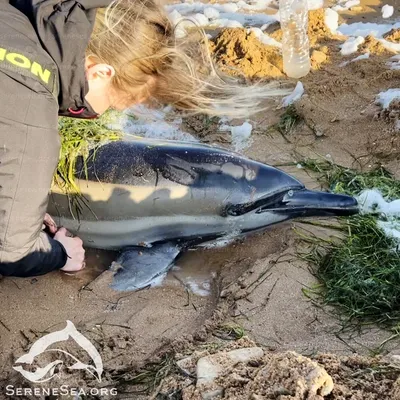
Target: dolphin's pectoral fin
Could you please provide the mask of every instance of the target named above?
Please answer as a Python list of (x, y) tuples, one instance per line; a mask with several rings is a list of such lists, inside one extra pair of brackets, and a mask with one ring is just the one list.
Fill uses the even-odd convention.
[(175, 244), (168, 243), (155, 245), (150, 248), (132, 247), (123, 250), (120, 256), (116, 261), (112, 263), (111, 270), (115, 272), (111, 286), (114, 290), (123, 291), (133, 291), (157, 284), (159, 280), (164, 278), (166, 274), (172, 266), (174, 261), (180, 252), (180, 247)]

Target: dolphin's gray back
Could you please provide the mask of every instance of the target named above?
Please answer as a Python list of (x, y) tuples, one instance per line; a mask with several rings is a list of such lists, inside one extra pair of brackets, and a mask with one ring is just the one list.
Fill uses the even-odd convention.
[[(118, 201), (118, 198), (125, 197), (124, 188), (131, 187), (133, 192), (137, 194), (137, 206), (132, 205), (129, 209), (129, 215), (138, 217), (149, 216), (166, 216), (178, 213), (196, 215), (220, 213), (224, 204), (230, 201), (242, 201), (246, 200), (246, 195), (237, 185), (243, 186), (246, 193), (252, 189), (241, 180), (241, 176), (256, 173), (244, 163), (240, 166), (240, 158), (236, 159), (231, 153), (213, 149), (207, 146), (153, 141), (124, 141), (111, 143), (98, 149), (95, 155), (95, 159), (88, 166), (87, 180), (113, 186), (113, 192), (112, 197), (116, 205), (120, 203), (125, 204), (125, 200)], [(126, 217), (128, 210), (124, 207), (113, 212), (120, 212), (120, 217)], [(83, 168), (79, 176), (84, 177)]]
[[(248, 159), (230, 151), (206, 145), (166, 141), (132, 140), (111, 143), (98, 149), (93, 160), (88, 167), (87, 178), (91, 181), (99, 181), (105, 184), (152, 188), (147, 197), (140, 202), (140, 207), (135, 208), (137, 215), (165, 215), (166, 211), (194, 214), (208, 214), (212, 212), (223, 213), (226, 206), (233, 204), (244, 204), (281, 191), (288, 187), (304, 187), (301, 183), (286, 174), (287, 182), (283, 181), (282, 173), (274, 168)], [(181, 208), (181, 203), (185, 205), (184, 209)], [(82, 169), (79, 175), (84, 174)]]

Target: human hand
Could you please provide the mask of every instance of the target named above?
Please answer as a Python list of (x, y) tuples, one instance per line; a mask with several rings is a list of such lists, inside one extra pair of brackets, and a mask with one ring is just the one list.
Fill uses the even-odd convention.
[(68, 257), (67, 261), (65, 265), (61, 270), (67, 272), (75, 272), (80, 270), (84, 268), (85, 264), (84, 259), (85, 255), (85, 251), (83, 247), (83, 243), (81, 239), (77, 237), (72, 237), (71, 233), (64, 228), (60, 228), (55, 234), (54, 239), (60, 242), (64, 247), (67, 253)]
[(56, 233), (58, 228), (57, 225), (54, 220), (50, 215), (46, 213), (44, 218), (42, 230), (43, 230), (47, 227), (50, 234), (54, 234)]

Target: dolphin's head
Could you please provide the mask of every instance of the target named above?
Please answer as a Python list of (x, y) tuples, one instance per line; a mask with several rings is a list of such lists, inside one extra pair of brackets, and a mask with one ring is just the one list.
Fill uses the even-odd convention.
[(281, 170), (263, 164), (251, 162), (250, 167), (254, 173), (251, 178), (247, 178), (248, 185), (252, 187), (252, 194), (247, 197), (247, 201), (235, 204), (233, 203), (226, 205), (225, 212), (227, 216), (244, 216), (247, 214), (259, 214), (268, 213), (277, 215), (279, 221), (302, 216), (331, 216), (350, 215), (358, 212), (358, 205), (356, 200), (352, 197), (345, 195), (334, 194), (325, 192), (307, 190), (304, 185), (295, 178)]

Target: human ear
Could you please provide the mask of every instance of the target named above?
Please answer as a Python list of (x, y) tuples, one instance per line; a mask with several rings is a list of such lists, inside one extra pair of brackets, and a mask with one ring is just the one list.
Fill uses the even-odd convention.
[(91, 62), (90, 58), (87, 58), (85, 63), (86, 75), (88, 80), (101, 79), (109, 80), (113, 77), (115, 76), (115, 71), (114, 67), (104, 63), (97, 63)]

